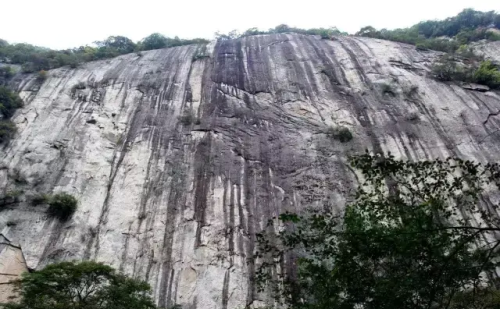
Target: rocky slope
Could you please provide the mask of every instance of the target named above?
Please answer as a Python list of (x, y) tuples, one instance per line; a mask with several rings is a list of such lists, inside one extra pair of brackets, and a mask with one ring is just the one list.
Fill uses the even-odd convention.
[[(281, 34), (249, 37), (201, 46), (188, 46), (124, 55), (111, 60), (88, 63), (75, 69), (63, 68), (50, 71), (48, 79), (42, 82), (32, 77), (19, 77), (14, 81), (26, 105), (13, 117), (19, 129), (17, 136), (0, 154), (0, 184), (5, 192), (22, 191), (21, 202), (4, 208), (0, 211), (0, 233), (21, 246), (29, 268), (38, 268), (58, 260), (93, 259), (111, 264), (126, 273), (149, 281), (159, 306), (180, 304), (185, 308), (229, 308), (258, 307), (267, 300), (256, 292), (254, 278), (255, 232), (260, 230), (269, 218), (283, 211), (326, 205), (340, 210), (356, 184), (355, 176), (346, 164), (347, 156), (366, 150), (383, 151), (414, 159), (432, 158), (455, 155), (480, 161), (496, 161), (500, 152), (500, 93), (491, 91), (483, 92), (464, 89), (458, 85), (437, 82), (429, 77), (429, 65), (440, 53), (418, 51), (412, 46), (368, 38), (347, 37), (325, 40), (310, 36)], [(28, 199), (35, 193), (69, 192), (79, 199), (79, 208), (71, 220), (64, 223), (46, 217), (46, 206), (31, 206)], [(347, 126), (355, 136), (351, 142), (341, 143), (328, 137), (324, 132), (330, 127)], [(489, 56), (498, 57), (500, 46), (492, 44), (482, 50)]]

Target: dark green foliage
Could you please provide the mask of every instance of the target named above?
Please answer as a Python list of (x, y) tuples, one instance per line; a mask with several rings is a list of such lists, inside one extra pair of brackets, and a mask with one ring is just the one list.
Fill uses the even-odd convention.
[(188, 40), (176, 38), (168, 38), (158, 34), (153, 34), (137, 44), (125, 37), (121, 36), (111, 36), (104, 40), (95, 42), (96, 47), (90, 46), (81, 46), (77, 48), (62, 50), (53, 50), (23, 43), (21, 44), (9, 44), (2, 39), (3, 44), (0, 44), (0, 61), (16, 64), (20, 64), (24, 73), (32, 73), (68, 65), (73, 68), (77, 67), (81, 63), (96, 60), (110, 58), (136, 51), (148, 50), (158, 48), (179, 46), (184, 45), (208, 43), (208, 40), (200, 39), (192, 39)]
[(10, 205), (15, 204), (19, 202), (19, 199), (23, 192), (18, 190), (11, 190), (6, 192), (1, 196), (0, 197), (0, 208)]
[(167, 38), (164, 36), (158, 33), (153, 33), (141, 41), (141, 46), (144, 50), (148, 50), (159, 49), (167, 47)]
[(0, 144), (6, 143), (12, 139), (17, 131), (17, 129), (15, 125), (12, 121), (8, 120), (0, 120)]
[(16, 110), (17, 109), (23, 106), (23, 103), (17, 93), (11, 91), (7, 88), (2, 86), (0, 86), (0, 111), (4, 117), (5, 118), (9, 118), (13, 115)]
[[(493, 41), (500, 39), (500, 36), (488, 30), (487, 27), (495, 23), (500, 17), (500, 15), (492, 11), (488, 12), (475, 11), (471, 9), (466, 9), (454, 17), (449, 18), (442, 21), (425, 21), (408, 28), (391, 30), (384, 29), (378, 30), (370, 26), (361, 29), (355, 35), (383, 39), (416, 45), (419, 50), (432, 49), (447, 52), (455, 52), (461, 45), (484, 39)], [(442, 39), (443, 35), (452, 39), (451, 40), (446, 38)]]
[(180, 46), (194, 44), (204, 44), (208, 43), (208, 40), (198, 38), (196, 39), (181, 39), (178, 37), (170, 38), (158, 33), (154, 33), (149, 36), (143, 39), (139, 44), (139, 50), (149, 50), (165, 48)]
[(493, 11), (485, 12), (476, 11), (469, 8), (470, 9), (465, 9), (456, 16), (440, 21), (428, 21), (422, 22), (416, 25), (420, 33), (427, 37), (434, 37), (445, 36), (452, 37), (458, 35), (461, 31), (478, 28), (479, 27), (487, 27), (495, 23), (500, 15)]
[(259, 30), (258, 28), (251, 28), (247, 30), (241, 34), (234, 30), (226, 34), (216, 33), (215, 36), (217, 40), (222, 40), (235, 39), (249, 36), (258, 35), (268, 34), (285, 33), (295, 33), (309, 35), (318, 35), (325, 39), (329, 39), (336, 35), (346, 35), (348, 33), (342, 32), (335, 27), (327, 28), (321, 28), (303, 29), (299, 28), (291, 27), (285, 24), (282, 24), (277, 26), (266, 31)]
[(186, 112), (181, 116), (179, 117), (179, 121), (185, 126), (191, 125), (195, 120), (195, 119), (194, 115), (190, 112)]
[(379, 86), (381, 86), (381, 90), (382, 94), (387, 94), (392, 96), (396, 96), (396, 92), (394, 90), (392, 85), (388, 83), (383, 83)]
[(432, 71), (433, 75), (439, 80), (444, 81), (457, 81), (475, 83), (485, 85), (495, 89), (500, 88), (500, 69), (490, 61), (481, 61), (481, 58), (478, 59), (470, 58), (466, 62), (453, 56), (446, 55), (433, 64)]
[[(417, 309), (446, 308), (450, 301), (458, 305), (452, 308), (473, 308), (460, 306), (460, 294), (467, 296), (466, 290), (475, 290), (489, 285), (485, 274), (496, 268), (500, 241), (493, 237), (492, 233), (500, 230), (500, 220), (496, 215), (497, 208), (484, 208), (479, 205), (483, 193), (491, 185), (500, 186), (500, 164), (483, 165), (458, 159), (411, 162), (397, 160), (393, 157), (367, 154), (352, 158), (352, 166), (361, 172), (364, 181), (357, 190), (354, 201), (346, 207), (345, 213), (339, 214), (328, 209), (307, 211), (302, 214), (284, 213), (276, 220), (271, 220), (266, 231), (257, 235), (259, 246), (257, 256), (262, 263), (257, 272), (257, 281), (262, 289), (269, 289), (274, 292), (277, 299), (285, 302), (291, 308), (323, 309), (330, 308), (368, 308), (379, 309), (412, 308)], [(275, 265), (293, 264), (297, 266), (295, 270), (285, 267), (278, 269)], [(482, 218), (482, 223), (477, 224), (476, 218)]]
[(50, 265), (39, 271), (23, 274), (22, 278), (18, 283), (18, 289), (21, 296), (20, 304), (9, 304), (6, 308), (15, 309), (67, 309), (71, 308), (86, 309), (152, 309), (156, 308), (150, 296), (150, 286), (145, 282), (138, 281), (119, 274), (109, 266), (99, 263), (87, 261), (78, 263), (66, 262)]
[(12, 139), (15, 134), (17, 130), (15, 124), (8, 119), (12, 117), (17, 109), (23, 106), (23, 103), (17, 93), (10, 91), (7, 87), (0, 86), (0, 112), (4, 118), (0, 122), (0, 144), (5, 143)]
[(0, 69), (0, 78), (6, 79), (10, 79), (14, 74), (14, 72), (10, 66), (1, 66)]
[(459, 61), (452, 56), (446, 55), (432, 65), (432, 71), (433, 74), (438, 80), (443, 81), (451, 81), (455, 80), (462, 81), (471, 81), (472, 75), (472, 70), (466, 66), (458, 62)]
[(474, 289), (470, 289), (463, 291), (461, 291), (454, 295), (450, 303), (450, 309), (496, 309), (500, 308), (500, 291), (490, 288), (476, 288)]
[(474, 74), (474, 79), (477, 83), (489, 86), (491, 88), (500, 88), (500, 72), (497, 66), (493, 65), (490, 61), (483, 61)]
[(48, 204), (49, 204), (48, 213), (51, 216), (56, 217), (64, 221), (69, 219), (77, 209), (77, 200), (72, 196), (68, 194), (64, 193), (60, 193), (55, 195), (50, 198)]
[(341, 127), (343, 126), (339, 127), (329, 127), (326, 132), (327, 136), (331, 138), (339, 141), (342, 143), (346, 143), (352, 140), (353, 136), (351, 132), (347, 127)]
[(134, 51), (136, 47), (136, 45), (133, 41), (126, 37), (122, 36), (109, 36), (106, 40), (102, 41), (96, 41), (95, 43), (98, 48), (96, 53), (98, 58), (105, 58), (114, 57), (118, 55), (130, 53)]
[(38, 194), (34, 196), (33, 196), (31, 200), (31, 204), (34, 206), (48, 204), (51, 198), (51, 196), (47, 194)]

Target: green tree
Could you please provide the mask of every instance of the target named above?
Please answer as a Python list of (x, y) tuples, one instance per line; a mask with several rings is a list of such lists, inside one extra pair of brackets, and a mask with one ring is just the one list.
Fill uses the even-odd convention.
[(114, 52), (118, 54), (124, 54), (133, 52), (135, 48), (135, 44), (133, 41), (126, 37), (122, 36), (111, 36), (106, 39), (107, 40), (101, 41), (97, 41), (96, 43), (98, 47), (106, 50), (109, 52)]
[(148, 50), (159, 49), (167, 47), (168, 39), (164, 36), (161, 34), (157, 33), (153, 33), (147, 37), (142, 40), (141, 43), (142, 50)]
[[(420, 308), (448, 308), (457, 295), (468, 289), (475, 291), (488, 283), (485, 275), (496, 267), (497, 249), (500, 243), (490, 236), (492, 231), (500, 231), (500, 222), (478, 203), (487, 185), (500, 185), (500, 168), (498, 164), (483, 165), (458, 159), (411, 162), (400, 161), (391, 156), (384, 157), (366, 154), (352, 159), (352, 166), (359, 170), (364, 180), (357, 191), (354, 202), (348, 205), (344, 214), (339, 215), (328, 210), (307, 212), (303, 214), (284, 213), (279, 217), (280, 229), (274, 229), (275, 221), (271, 221), (267, 231), (258, 235), (259, 249), (257, 256), (263, 262), (256, 275), (262, 289), (274, 290), (278, 299), (283, 301), (292, 308), (365, 308), (369, 309)], [(483, 218), (482, 223), (474, 224), (476, 218)]]
[(379, 32), (374, 27), (370, 26), (367, 26), (362, 28), (355, 34), (358, 36), (373, 37), (377, 37), (380, 35)]
[(149, 295), (150, 287), (147, 283), (132, 279), (118, 273), (109, 266), (99, 263), (87, 261), (78, 263), (66, 262), (50, 265), (39, 271), (24, 274), (17, 284), (21, 299), (19, 304), (8, 304), (6, 308), (15, 309), (133, 309), (139, 309), (156, 308)]

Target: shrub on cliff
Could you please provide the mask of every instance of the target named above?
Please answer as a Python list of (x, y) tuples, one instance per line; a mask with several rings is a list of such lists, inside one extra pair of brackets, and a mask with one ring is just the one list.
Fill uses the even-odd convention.
[(50, 197), (48, 202), (49, 206), (48, 210), (48, 214), (61, 220), (68, 220), (73, 214), (77, 208), (77, 200), (73, 196), (66, 193), (60, 193)]
[(500, 72), (498, 68), (494, 65), (493, 65), (491, 61), (485, 61), (481, 63), (479, 68), (475, 71), (474, 76), (475, 82), (485, 85), (489, 86), (491, 88), (500, 88)]
[(29, 273), (25, 273), (17, 283), (17, 289), (20, 294), (20, 302), (16, 304), (12, 303), (7, 305), (6, 308), (13, 309), (55, 309), (59, 308), (98, 309), (152, 309), (156, 308), (150, 296), (150, 287), (147, 283), (118, 274), (112, 267), (91, 261), (79, 262), (64, 262), (50, 265), (41, 270)]
[(37, 74), (37, 79), (38, 81), (42, 81), (42, 82), (46, 80), (48, 76), (48, 75), (47, 71), (44, 70), (40, 70)]
[(19, 202), (19, 199), (23, 192), (18, 190), (11, 190), (4, 193), (4, 194), (0, 196), (0, 208), (10, 205), (15, 204)]
[(13, 69), (9, 66), (3, 66), (1, 67), (0, 68), (0, 78), (6, 79), (10, 79), (14, 74), (14, 73)]
[(181, 123), (185, 126), (191, 125), (195, 120), (195, 117), (192, 112), (188, 111), (187, 111), (183, 113), (183, 115), (178, 118)]
[(500, 69), (490, 61), (481, 61), (481, 59), (473, 59), (467, 63), (462, 63), (450, 56), (445, 56), (432, 65), (432, 72), (437, 79), (443, 81), (456, 81), (476, 83), (488, 86), (493, 89), (500, 88)]
[(51, 196), (47, 194), (37, 194), (31, 198), (31, 204), (34, 206), (42, 205), (47, 204), (49, 203)]
[(342, 127), (329, 127), (326, 132), (327, 136), (331, 138), (339, 141), (342, 143), (346, 143), (352, 140), (353, 136), (350, 130), (346, 127), (340, 126)]
[(0, 144), (6, 143), (11, 140), (14, 136), (17, 130), (17, 129), (14, 123), (9, 120), (0, 120)]
[(9, 118), (14, 114), (15, 110), (23, 106), (23, 103), (18, 94), (10, 90), (6, 87), (2, 86), (0, 86), (0, 111), (4, 117), (4, 118)]

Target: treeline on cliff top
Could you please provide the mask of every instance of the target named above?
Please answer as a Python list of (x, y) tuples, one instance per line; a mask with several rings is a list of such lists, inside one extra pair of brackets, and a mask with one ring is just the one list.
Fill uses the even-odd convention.
[[(208, 40), (200, 38), (192, 39), (170, 38), (158, 33), (154, 33), (139, 42), (135, 42), (125, 36), (112, 36), (102, 41), (97, 41), (92, 44), (71, 49), (61, 50), (55, 50), (24, 43), (10, 44), (4, 40), (0, 39), (0, 62), (21, 65), (22, 71), (27, 73), (51, 69), (67, 65), (75, 67), (84, 62), (115, 57), (119, 55), (136, 52), (186, 45), (208, 43)], [(355, 35), (413, 44), (420, 48), (431, 49), (448, 52), (454, 52), (462, 45), (481, 40), (500, 40), (500, 14), (493, 11), (485, 12), (476, 11), (472, 9), (466, 9), (456, 16), (440, 21), (425, 21), (408, 28), (390, 30), (384, 29), (378, 30), (370, 26), (364, 27)], [(280, 25), (274, 28), (264, 31), (254, 28), (249, 29), (242, 33), (232, 31), (226, 34), (215, 33), (218, 40), (232, 39), (255, 35), (279, 33), (298, 33), (308, 35), (318, 35), (325, 40), (337, 35), (348, 35), (334, 27), (306, 29), (297, 28), (286, 25)]]

